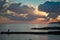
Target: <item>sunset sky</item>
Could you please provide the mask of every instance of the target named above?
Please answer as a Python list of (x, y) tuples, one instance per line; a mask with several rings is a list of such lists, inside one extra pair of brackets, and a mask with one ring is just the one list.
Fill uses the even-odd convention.
[(59, 2), (60, 0), (8, 0), (11, 2), (20, 2), (24, 5), (29, 5), (30, 4), (36, 6), (37, 6), (46, 2), (47, 1), (52, 1)]
[[(54, 18), (55, 16), (53, 18), (53, 15), (57, 15), (57, 14), (53, 14), (53, 15), (47, 12), (44, 12), (44, 11), (40, 11), (39, 8), (38, 8), (40, 4), (44, 4), (46, 1), (50, 1), (50, 2), (53, 1), (53, 2), (59, 2), (59, 0), (9, 0), (9, 3), (10, 4), (8, 8), (9, 10), (8, 9), (6, 13), (7, 13), (7, 15), (4, 14), (4, 15), (0, 16), (0, 23), (32, 23), (32, 24), (36, 24), (36, 23), (44, 23), (45, 24), (49, 23), (49, 22), (55, 22), (58, 21)], [(58, 16), (56, 18), (59, 20), (60, 20), (60, 16), (58, 12)], [(21, 6), (18, 5), (18, 3), (21, 3)], [(50, 15), (52, 18), (49, 17)], [(4, 15), (6, 15), (4, 16)], [(59, 11), (59, 10), (58, 10)], [(51, 15), (52, 15), (52, 16)], [(49, 18), (50, 18), (50, 19)]]

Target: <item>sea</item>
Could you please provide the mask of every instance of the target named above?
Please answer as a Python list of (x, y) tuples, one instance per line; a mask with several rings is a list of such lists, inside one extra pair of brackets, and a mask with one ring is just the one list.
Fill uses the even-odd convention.
[[(60, 40), (60, 35), (46, 35), (48, 34), (44, 35), (39, 34), (41, 35), (33, 34), (0, 34), (0, 40)], [(0, 24), (0, 32), (7, 32), (9, 28), (10, 30), (10, 32), (47, 32), (49, 30), (31, 30), (31, 28), (39, 28), (48, 27), (48, 25), (46, 24)], [(54, 24), (55, 27), (57, 25), (55, 24)], [(52, 24), (49, 25), (53, 26)]]

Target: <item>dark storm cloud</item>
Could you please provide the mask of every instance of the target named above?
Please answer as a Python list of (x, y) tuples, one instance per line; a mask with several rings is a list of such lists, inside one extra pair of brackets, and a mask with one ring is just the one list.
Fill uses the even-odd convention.
[(33, 7), (29, 7), (26, 5), (21, 6), (21, 4), (17, 3), (12, 3), (9, 7), (8, 9), (20, 14), (21, 13), (33, 13), (31, 12), (35, 9)]
[(47, 12), (60, 12), (60, 2), (50, 2), (48, 1), (44, 3), (45, 4), (39, 5), (39, 10)]
[(48, 1), (43, 4), (39, 5), (38, 9), (41, 11), (48, 12), (50, 14), (47, 16), (54, 18), (56, 18), (59, 14), (60, 16), (60, 2), (50, 2)]
[(3, 5), (7, 2), (1, 1), (0, 1), (0, 12), (3, 8)]

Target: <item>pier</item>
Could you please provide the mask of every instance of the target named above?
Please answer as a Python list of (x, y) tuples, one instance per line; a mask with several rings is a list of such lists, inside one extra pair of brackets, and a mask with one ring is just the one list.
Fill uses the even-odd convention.
[(38, 34), (36, 35), (43, 34), (54, 35), (60, 35), (60, 31), (49, 31), (47, 32), (0, 32), (0, 34)]

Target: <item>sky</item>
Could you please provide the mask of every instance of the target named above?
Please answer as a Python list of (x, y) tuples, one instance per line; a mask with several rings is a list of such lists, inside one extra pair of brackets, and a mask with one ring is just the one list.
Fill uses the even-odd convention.
[(8, 0), (11, 2), (20, 2), (24, 5), (31, 5), (29, 4), (36, 6), (37, 6), (46, 2), (47, 1), (53, 1), (57, 2), (58, 1), (59, 3), (60, 0)]
[[(49, 22), (56, 22), (57, 20), (53, 18), (53, 15), (55, 15), (56, 13), (53, 14), (52, 16), (52, 13), (50, 14), (48, 13), (40, 10), (38, 10), (40, 5), (40, 4), (44, 4), (46, 1), (53, 1), (53, 2), (58, 2), (59, 0), (9, 0), (10, 5), (9, 6), (7, 11), (6, 14), (3, 15), (3, 14), (0, 16), (0, 23), (21, 23), (22, 24), (22, 23), (29, 23), (30, 24), (31, 23), (32, 24), (44, 23), (44, 24), (48, 24)], [(60, 20), (60, 15), (58, 15), (58, 18), (56, 17), (57, 19)], [(59, 9), (58, 12), (60, 9), (59, 9), (59, 5), (55, 7), (58, 7), (56, 10)], [(18, 5), (20, 2), (22, 6)], [(51, 16), (52, 18), (49, 19), (49, 16)], [(55, 8), (53, 5), (52, 6)], [(36, 7), (38, 7), (36, 8)], [(48, 8), (49, 9), (49, 7)], [(48, 16), (48, 15), (50, 15)], [(17, 2), (17, 3), (16, 2)], [(49, 5), (48, 5), (49, 6)], [(5, 6), (6, 7), (6, 6)], [(47, 8), (47, 7), (46, 7)], [(53, 9), (53, 8), (52, 8)], [(4, 10), (4, 9), (3, 9)], [(44, 9), (43, 9), (44, 10)], [(54, 10), (55, 10), (55, 9)], [(3, 12), (4, 13), (4, 12)]]

